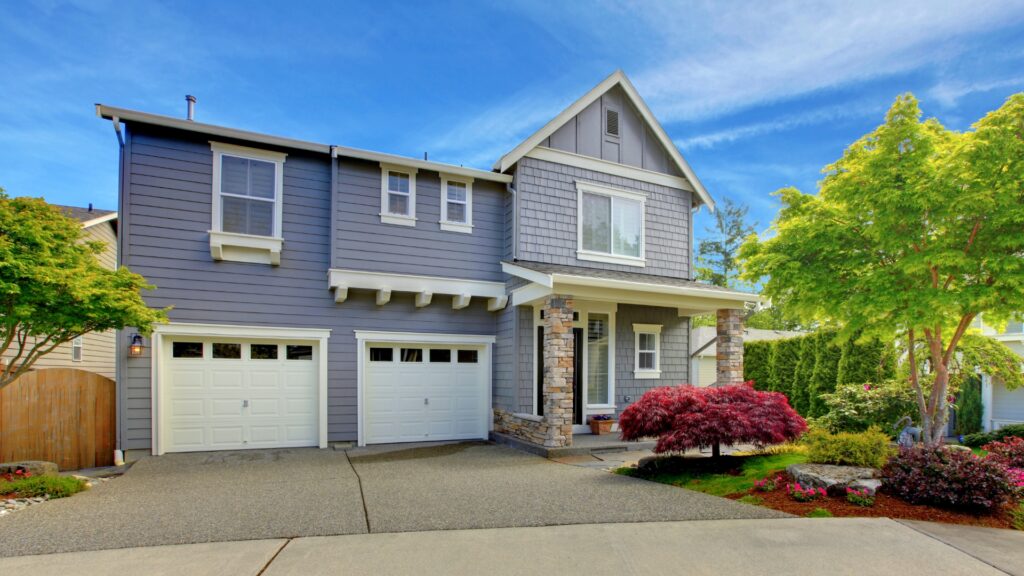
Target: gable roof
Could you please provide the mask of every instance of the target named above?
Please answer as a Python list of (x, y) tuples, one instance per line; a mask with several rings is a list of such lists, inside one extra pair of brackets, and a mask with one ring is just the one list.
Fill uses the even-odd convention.
[(117, 219), (117, 211), (94, 209), (91, 205), (88, 207), (83, 207), (60, 205), (50, 204), (59, 209), (64, 215), (77, 220), (82, 223), (82, 228), (87, 228), (103, 222), (106, 222)]
[(715, 203), (671, 139), (657, 120), (628, 78), (621, 70), (617, 70), (564, 110), (541, 128), (499, 159), (493, 166), (494, 170), (503, 173), (574, 117), (615, 86), (620, 86), (648, 126), (668, 153), (673, 163), (691, 184), (700, 198), (713, 211)]

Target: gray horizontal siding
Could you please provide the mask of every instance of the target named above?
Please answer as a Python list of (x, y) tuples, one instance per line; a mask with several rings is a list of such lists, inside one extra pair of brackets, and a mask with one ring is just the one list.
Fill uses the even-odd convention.
[[(328, 435), (330, 440), (356, 440), (356, 330), (481, 334), (495, 334), (495, 315), (486, 311), (486, 303), (477, 299), (466, 309), (453, 311), (444, 298), (425, 308), (415, 308), (412, 294), (395, 294), (389, 305), (377, 307), (372, 292), (352, 291), (347, 301), (337, 305), (327, 287), (326, 271), (332, 262), (329, 252), (330, 222), (330, 158), (290, 151), (284, 166), (283, 246), (280, 266), (214, 261), (210, 258), (208, 231), (211, 227), (212, 155), (207, 140), (130, 125), (127, 178), (128, 200), (121, 210), (129, 215), (124, 262), (158, 288), (143, 294), (149, 306), (174, 308), (168, 313), (172, 322), (180, 322), (332, 329), (328, 347)], [(123, 413), (122, 448), (149, 449), (151, 441), (151, 413), (150, 348), (142, 358), (127, 358), (124, 350), (118, 350), (126, 376), (119, 404)], [(352, 227), (338, 227), (352, 253), (378, 242), (382, 224), (361, 229), (361, 235), (351, 236)], [(377, 209), (379, 213), (379, 168), (376, 176)], [(499, 214), (502, 204), (497, 195), (493, 201)], [(499, 251), (502, 223), (496, 224)], [(488, 210), (484, 208), (481, 222), (486, 222)], [(470, 243), (470, 235), (457, 235)], [(497, 267), (497, 257), (490, 264)]]
[(472, 202), (472, 234), (440, 230), (440, 176), (435, 172), (420, 170), (416, 177), (416, 226), (381, 224), (381, 169), (379, 164), (355, 159), (341, 158), (338, 163), (338, 196), (333, 265), (338, 268), (493, 281), (503, 281), (499, 263), (505, 252), (505, 188), (501, 184), (478, 180), (473, 183)]
[[(686, 191), (531, 158), (524, 158), (517, 164), (517, 192), (519, 196), (519, 247), (518, 258), (522, 260), (684, 278), (690, 277), (689, 250), (689, 235), (691, 194)], [(597, 182), (647, 195), (645, 222), (645, 245), (646, 267), (636, 267), (577, 259), (577, 181)]]

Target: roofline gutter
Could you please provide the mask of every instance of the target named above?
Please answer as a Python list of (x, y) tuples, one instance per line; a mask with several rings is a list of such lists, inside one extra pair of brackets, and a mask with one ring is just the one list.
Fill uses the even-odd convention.
[(414, 159), (396, 155), (340, 146), (334, 146), (198, 122), (105, 105), (97, 103), (95, 107), (97, 116), (106, 119), (141, 123), (215, 136), (330, 155), (337, 155), (366, 160), (382, 162), (465, 176), (503, 183), (508, 183), (513, 180), (510, 175), (435, 162)]

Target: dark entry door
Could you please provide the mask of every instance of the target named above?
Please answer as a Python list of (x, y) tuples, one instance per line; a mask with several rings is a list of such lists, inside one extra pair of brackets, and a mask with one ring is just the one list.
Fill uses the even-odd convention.
[[(583, 424), (583, 404), (582, 400), (583, 364), (582, 356), (583, 328), (573, 328), (574, 340), (574, 363), (573, 386), (573, 424)], [(538, 360), (536, 364), (537, 374), (536, 402), (538, 415), (544, 416), (544, 326), (537, 326), (537, 343), (536, 356)]]

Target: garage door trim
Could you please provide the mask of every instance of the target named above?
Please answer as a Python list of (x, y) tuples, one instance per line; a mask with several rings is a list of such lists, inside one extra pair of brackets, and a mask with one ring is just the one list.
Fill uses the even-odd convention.
[(452, 334), (401, 332), (390, 332), (355, 330), (354, 332), (357, 342), (357, 444), (365, 447), (364, 416), (365, 371), (367, 343), (412, 343), (458, 345), (482, 346), (483, 362), (486, 366), (486, 408), (482, 417), (486, 419), (485, 429), (489, 431), (493, 430), (493, 420), (490, 416), (492, 403), (492, 347), (497, 338), (492, 335)]
[(165, 391), (163, 387), (165, 363), (162, 358), (165, 339), (169, 337), (235, 338), (246, 339), (273, 339), (289, 342), (301, 342), (312, 343), (317, 346), (318, 367), (317, 372), (317, 435), (320, 448), (327, 448), (327, 362), (328, 350), (327, 343), (331, 330), (325, 329), (184, 323), (156, 325), (151, 340), (151, 367), (152, 453), (159, 456), (165, 453), (164, 413), (162, 404)]

